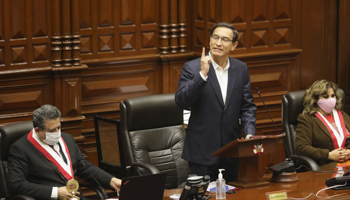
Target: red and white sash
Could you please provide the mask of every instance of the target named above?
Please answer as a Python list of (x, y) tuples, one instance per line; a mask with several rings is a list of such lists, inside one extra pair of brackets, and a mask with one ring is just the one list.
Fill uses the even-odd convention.
[[(336, 126), (337, 126), (338, 131), (334, 129), (334, 128), (322, 114), (318, 112), (318, 113), (315, 114), (322, 122), (327, 128), (331, 135), (334, 145), (335, 149), (337, 149), (341, 147), (343, 148), (347, 148), (345, 147), (346, 137), (346, 129), (342, 114), (341, 115), (341, 111), (336, 111), (335, 109), (332, 111)], [(339, 134), (338, 132), (339, 130)]]
[(71, 160), (69, 152), (67, 147), (62, 137), (59, 140), (60, 145), (61, 145), (64, 156), (66, 156), (67, 160), (67, 165), (64, 161), (57, 153), (55, 150), (54, 150), (48, 145), (42, 142), (39, 138), (35, 132), (34, 127), (30, 133), (29, 133), (27, 137), (28, 141), (32, 143), (46, 158), (56, 166), (61, 174), (68, 180), (74, 179), (74, 177)]

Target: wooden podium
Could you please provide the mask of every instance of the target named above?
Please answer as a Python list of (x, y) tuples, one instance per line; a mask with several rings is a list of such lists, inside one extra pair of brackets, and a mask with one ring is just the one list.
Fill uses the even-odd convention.
[(211, 155), (214, 157), (234, 157), (239, 158), (239, 170), (238, 181), (228, 183), (236, 187), (245, 188), (266, 185), (270, 183), (266, 181), (261, 181), (257, 179), (262, 178), (258, 176), (258, 154), (264, 154), (275, 153), (277, 148), (276, 147), (278, 140), (285, 136), (285, 133), (277, 135), (270, 135), (254, 136), (250, 139), (237, 139), (231, 142), (218, 150)]

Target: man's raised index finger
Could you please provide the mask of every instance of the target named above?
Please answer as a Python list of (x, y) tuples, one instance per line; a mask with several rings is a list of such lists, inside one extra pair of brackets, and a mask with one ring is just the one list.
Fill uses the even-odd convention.
[(202, 57), (205, 57), (205, 47), (203, 47), (202, 50)]

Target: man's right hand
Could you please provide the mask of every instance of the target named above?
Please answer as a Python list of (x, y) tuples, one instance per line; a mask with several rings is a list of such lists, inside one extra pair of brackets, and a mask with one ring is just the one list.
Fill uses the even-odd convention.
[[(71, 198), (72, 196), (73, 195), (69, 192), (68, 191), (64, 185), (63, 187), (59, 187), (58, 190), (58, 199), (62, 200), (66, 200)], [(79, 191), (78, 193), (77, 191), (75, 195), (80, 195)]]
[(208, 74), (210, 65), (209, 65), (211, 61), (210, 57), (205, 55), (205, 48), (204, 46), (202, 50), (201, 63), (201, 72), (204, 76), (208, 76), (206, 75)]

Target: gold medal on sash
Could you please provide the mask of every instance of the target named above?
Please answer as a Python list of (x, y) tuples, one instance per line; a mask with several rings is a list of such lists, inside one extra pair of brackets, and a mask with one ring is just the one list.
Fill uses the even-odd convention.
[(76, 179), (72, 179), (67, 182), (66, 187), (69, 193), (70, 192), (72, 195), (73, 196), (69, 199), (72, 200), (77, 200), (81, 199), (77, 196), (75, 196), (76, 193), (79, 188), (79, 184), (78, 181), (74, 180)]

